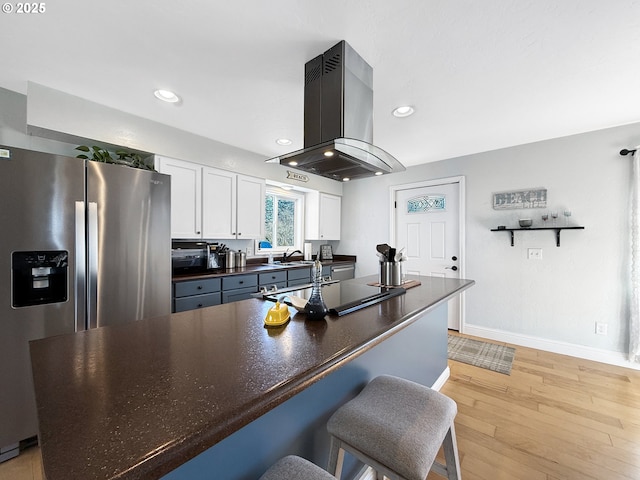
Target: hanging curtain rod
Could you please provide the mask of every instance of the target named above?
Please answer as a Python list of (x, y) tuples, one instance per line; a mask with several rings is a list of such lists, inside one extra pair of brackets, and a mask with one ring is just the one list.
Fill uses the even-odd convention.
[(629, 154), (635, 154), (636, 150), (637, 149), (628, 150), (630, 149), (622, 149), (619, 153), (620, 155), (625, 156)]

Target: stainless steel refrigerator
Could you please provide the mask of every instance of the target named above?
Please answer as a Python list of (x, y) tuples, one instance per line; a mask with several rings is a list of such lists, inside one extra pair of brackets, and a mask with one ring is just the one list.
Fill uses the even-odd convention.
[(171, 294), (170, 176), (120, 165), (108, 164), (0, 146), (0, 461), (16, 455), (18, 442), (37, 434), (37, 420), (28, 346), (30, 340), (169, 314)]

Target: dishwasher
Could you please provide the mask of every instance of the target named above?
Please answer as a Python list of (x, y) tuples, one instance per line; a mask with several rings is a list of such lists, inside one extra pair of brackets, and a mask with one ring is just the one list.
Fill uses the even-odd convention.
[(347, 264), (345, 265), (339, 265), (331, 266), (331, 280), (342, 280), (353, 279), (355, 276), (355, 264)]

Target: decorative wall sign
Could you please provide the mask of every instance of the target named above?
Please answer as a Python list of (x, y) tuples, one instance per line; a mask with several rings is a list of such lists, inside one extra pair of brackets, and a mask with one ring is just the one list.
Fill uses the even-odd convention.
[(407, 214), (422, 213), (433, 211), (444, 211), (446, 208), (446, 199), (445, 195), (422, 195), (407, 200)]
[(294, 172), (287, 170), (287, 179), (292, 179), (297, 180), (303, 182), (308, 182), (309, 179), (308, 176), (300, 173)]
[(497, 210), (504, 209), (516, 209), (539, 208), (545, 208), (547, 204), (547, 190), (544, 188), (533, 189), (495, 193), (493, 195), (493, 208)]

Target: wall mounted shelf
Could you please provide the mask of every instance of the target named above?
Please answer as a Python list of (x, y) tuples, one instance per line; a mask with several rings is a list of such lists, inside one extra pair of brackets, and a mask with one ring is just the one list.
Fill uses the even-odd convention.
[(498, 232), (509, 232), (511, 237), (511, 246), (514, 247), (514, 231), (521, 231), (544, 230), (554, 230), (556, 234), (556, 246), (560, 248), (560, 232), (563, 230), (581, 230), (585, 228), (584, 226), (551, 226), (549, 227), (527, 227), (505, 228), (499, 228), (491, 229), (491, 231)]

